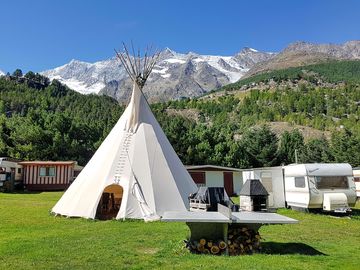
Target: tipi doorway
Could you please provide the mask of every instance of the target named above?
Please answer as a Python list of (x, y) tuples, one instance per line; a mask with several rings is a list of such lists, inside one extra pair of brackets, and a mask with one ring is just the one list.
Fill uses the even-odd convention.
[(100, 219), (101, 220), (107, 220), (116, 218), (117, 215), (119, 211), (121, 205), (123, 194), (123, 190), (122, 186), (115, 184), (113, 184), (106, 187), (105, 188), (100, 199), (97, 209), (96, 218)]

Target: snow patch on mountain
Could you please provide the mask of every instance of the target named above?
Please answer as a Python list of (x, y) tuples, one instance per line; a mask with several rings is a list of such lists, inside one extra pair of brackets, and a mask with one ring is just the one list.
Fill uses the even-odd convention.
[[(168, 71), (168, 68), (166, 67), (163, 68), (159, 66), (155, 66), (152, 71), (154, 73), (158, 73), (163, 74), (167, 73), (165, 72)], [(161, 69), (156, 69), (159, 68)]]
[(65, 80), (59, 76), (54, 76), (50, 79), (55, 79), (61, 82), (62, 83), (66, 84), (69, 88), (73, 89), (82, 94), (93, 94), (91, 93), (98, 94), (105, 86), (105, 84), (101, 82), (96, 82), (92, 84), (86, 84), (85, 82), (77, 80), (78, 79), (69, 79)]
[(117, 78), (122, 79), (126, 76), (124, 68), (119, 68), (119, 64), (114, 57), (108, 60), (91, 63), (75, 60), (71, 60), (70, 63), (64, 65), (59, 67), (52, 70), (48, 70), (40, 73), (46, 76), (51, 80), (56, 79), (67, 85), (67, 86), (83, 94), (90, 94), (94, 93), (97, 94), (107, 85), (108, 81), (110, 81), (117, 77)]
[(186, 61), (180, 59), (170, 58), (171, 59), (166, 59), (163, 61), (170, 63), (175, 63), (184, 64)]
[[(213, 67), (226, 75), (231, 83), (238, 81), (248, 70), (248, 68), (246, 68), (240, 65), (233, 57), (225, 56), (215, 56), (207, 55), (201, 57), (203, 62), (206, 62)], [(202, 62), (200, 61), (198, 60), (198, 62)]]
[(5, 71), (4, 73), (1, 69), (0, 72), (0, 76), (1, 76), (5, 75)]

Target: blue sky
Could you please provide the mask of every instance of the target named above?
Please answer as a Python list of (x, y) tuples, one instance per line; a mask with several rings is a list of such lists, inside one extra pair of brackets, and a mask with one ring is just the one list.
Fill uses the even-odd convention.
[(233, 55), (246, 46), (265, 51), (279, 51), (292, 42), (300, 40), (318, 43), (342, 43), (348, 40), (360, 40), (360, 1), (354, 0), (262, 0), (243, 1), (237, 0), (222, 1), (184, 0), (179, 1), (139, 0), (97, 0), (82, 1), (78, 0), (35, 0), (31, 1), (19, 0), (14, 1), (0, 0), (0, 70), (11, 72), (18, 67), (25, 71), (32, 70), (36, 72), (56, 67), (75, 59), (92, 62), (108, 58), (114, 55), (113, 48), (121, 48), (121, 41), (132, 42), (143, 49), (147, 44), (153, 44), (160, 49), (168, 47), (178, 52), (192, 51), (203, 54)]

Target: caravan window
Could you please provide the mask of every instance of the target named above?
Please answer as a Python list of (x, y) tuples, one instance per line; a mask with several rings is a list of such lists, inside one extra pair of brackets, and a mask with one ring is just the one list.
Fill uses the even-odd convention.
[(39, 176), (46, 176), (46, 167), (40, 167)]
[(300, 188), (304, 188), (305, 186), (305, 177), (295, 177), (295, 187)]
[(55, 167), (48, 167), (48, 171), (47, 172), (48, 176), (55, 176)]
[(39, 176), (55, 176), (56, 172), (55, 174), (55, 167), (40, 167)]
[(319, 189), (331, 189), (338, 188), (347, 189), (348, 187), (348, 180), (346, 176), (315, 176), (316, 183), (316, 187)]

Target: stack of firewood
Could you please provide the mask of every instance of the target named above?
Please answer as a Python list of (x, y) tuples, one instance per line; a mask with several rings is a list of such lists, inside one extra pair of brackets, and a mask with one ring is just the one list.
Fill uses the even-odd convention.
[(226, 243), (224, 240), (212, 240), (203, 238), (198, 240), (190, 241), (185, 241), (187, 247), (192, 253), (201, 254), (210, 254), (217, 255), (226, 254), (227, 251), (229, 255), (238, 255), (251, 254), (260, 250), (260, 236), (258, 232), (251, 229), (245, 227), (241, 227), (229, 226), (228, 233), (228, 239)]
[(215, 241), (211, 240), (207, 240), (204, 238), (197, 240), (191, 241), (184, 241), (186, 242), (186, 246), (192, 253), (201, 254), (209, 254), (220, 255), (225, 253), (228, 244), (225, 241), (221, 240)]
[(245, 227), (229, 226), (228, 233), (228, 245), (229, 255), (236, 255), (251, 254), (257, 252), (261, 249), (260, 244), (260, 240), (261, 238), (259, 232)]

